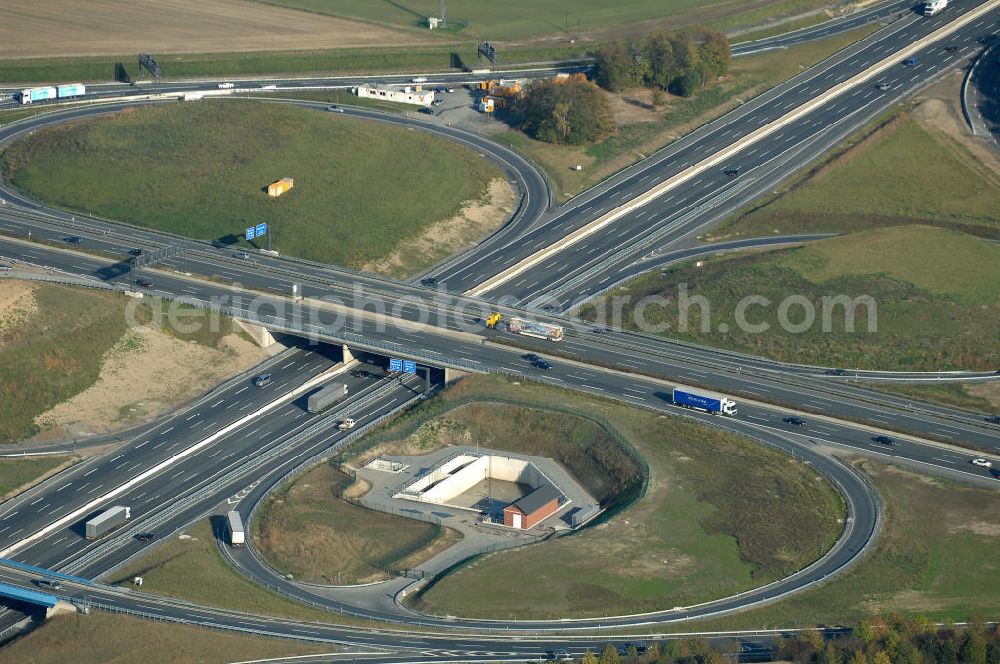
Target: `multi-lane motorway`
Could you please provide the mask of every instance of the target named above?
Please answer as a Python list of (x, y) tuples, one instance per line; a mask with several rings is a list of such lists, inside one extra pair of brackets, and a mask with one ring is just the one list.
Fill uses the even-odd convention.
[[(979, 417), (876, 393), (809, 367), (785, 366), (755, 358), (613, 331), (599, 334), (583, 326), (570, 330), (549, 371), (538, 370), (521, 358), (520, 339), (500, 333), (488, 340), (479, 319), (493, 306), (478, 300), (299, 261), (261, 257), (252, 262), (235, 260), (225, 249), (49, 210), (5, 192), (8, 203), (0, 209), (0, 229), (18, 239), (0, 239), (0, 254), (107, 282), (127, 282), (128, 248), (180, 243), (186, 252), (161, 266), (241, 284), (260, 293), (256, 302), (244, 291), (237, 302), (229, 285), (165, 271), (147, 273), (159, 294), (221, 304), (231, 313), (250, 320), (266, 317), (271, 326), (374, 350), (408, 355), (436, 365), (508, 373), (677, 414), (669, 398), (670, 384), (701, 385), (743, 396), (739, 417), (719, 424), (809, 458), (842, 488), (852, 517), (838, 547), (815, 566), (770, 587), (701, 607), (647, 616), (577, 622), (574, 627), (603, 627), (668, 622), (742, 607), (816, 583), (856, 558), (870, 542), (878, 524), (878, 508), (868, 489), (850, 470), (815, 451), (822, 448), (862, 450), (985, 483), (991, 481), (962, 448), (1000, 450), (1000, 430)], [(727, 151), (725, 163), (738, 163), (742, 173), (733, 180), (708, 167), (643, 206), (627, 211), (541, 266), (531, 266), (487, 289), (488, 294), (531, 303), (542, 294), (555, 292), (563, 303), (614, 283), (657, 247), (669, 247), (781, 179), (889, 104), (972, 53), (979, 38), (995, 29), (995, 9), (919, 50), (919, 64), (905, 69), (896, 63), (876, 74), (887, 90), (876, 89), (871, 76), (757, 141), (747, 141), (754, 132), (775, 122), (985, 3), (958, 2), (946, 13), (931, 19), (907, 15), (868, 39), (751, 102), (552, 212), (545, 181), (517, 155), (504, 153), (482, 139), (437, 126), (419, 125), (474, 145), (502, 163), (523, 194), (518, 218), (476, 251), (447, 264), (437, 274), (450, 290), (475, 290), (518, 263), (689, 169), (707, 156)], [(237, 495), (249, 476), (271, 478), (296, 466), (282, 463), (285, 443), (298, 463), (336, 443), (336, 435), (308, 429), (311, 417), (298, 405), (250, 388), (245, 379), (219, 389), (228, 408), (213, 411), (211, 397), (131, 441), (119, 452), (71, 470), (2, 508), (1, 542), (16, 558), (92, 576), (130, 557), (139, 545), (127, 533), (96, 545), (86, 543), (74, 529), (90, 507), (87, 495), (115, 492), (143, 513), (162, 513), (167, 532), (209, 511), (229, 491)], [(251, 624), (248, 618), (100, 588), (71, 586), (70, 594), (89, 596), (92, 601), (218, 624)], [(386, 383), (376, 375), (353, 386), (359, 397), (371, 390), (363, 414), (375, 418), (415, 397), (415, 386)], [(496, 652), (487, 639), (416, 640), (411, 647), (510, 657), (539, 652), (540, 642)], [(333, 361), (298, 349), (287, 354), (303, 365), (277, 369), (286, 390)], [(6, 136), (88, 112), (74, 109), (15, 125)], [(244, 436), (257, 420), (239, 421), (238, 409), (257, 410), (269, 406), (278, 417), (260, 419), (259, 429)], [(408, 615), (391, 606), (371, 617), (419, 623), (436, 621)], [(58, 243), (67, 234), (82, 237), (78, 252), (36, 243), (40, 240)], [(286, 298), (293, 283), (302, 284), (306, 300), (293, 310)], [(494, 626), (478, 621), (444, 621), (437, 624), (480, 631)], [(358, 643), (347, 632), (311, 625), (312, 632)], [(790, 428), (782, 419), (790, 412), (806, 413), (806, 428)], [(875, 442), (879, 432), (906, 432), (893, 447)], [(351, 113), (398, 123), (414, 121), (362, 110)], [(565, 624), (537, 622), (518, 628), (567, 629)], [(377, 635), (372, 642), (399, 645), (399, 636)], [(358, 313), (363, 303), (371, 303), (386, 316)], [(169, 425), (182, 416), (207, 427)], [(281, 634), (306, 633), (307, 627), (284, 625)], [(28, 575), (5, 568), (2, 576), (25, 581)], [(613, 252), (613, 262), (596, 257)], [(944, 52), (944, 40), (958, 47)]]

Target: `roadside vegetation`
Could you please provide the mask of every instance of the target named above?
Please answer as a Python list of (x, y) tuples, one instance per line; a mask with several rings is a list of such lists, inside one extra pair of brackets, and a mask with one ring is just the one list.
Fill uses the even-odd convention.
[(359, 443), (361, 449), (344, 453), (348, 456), (394, 453), (417, 454), (451, 443), (466, 444), (476, 440), (483, 446), (552, 457), (560, 461), (609, 511), (598, 523), (576, 534), (474, 560), (442, 578), (421, 595), (415, 606), (434, 613), (499, 618), (589, 615), (650, 610), (707, 599), (759, 585), (806, 565), (826, 551), (842, 529), (843, 505), (837, 492), (804, 464), (748, 440), (684, 421), (544, 386), (478, 376), (465, 379)]
[(885, 391), (910, 396), (918, 400), (928, 401), (948, 405), (978, 413), (1000, 412), (1000, 386), (972, 381), (928, 384), (900, 383), (875, 384), (871, 387)]
[(800, 593), (778, 603), (720, 619), (691, 623), (677, 631), (748, 629), (849, 625), (898, 613), (925, 616), (932, 620), (966, 621), (978, 615), (988, 620), (1000, 619), (1000, 577), (996, 553), (1000, 544), (1000, 495), (995, 488), (981, 488), (920, 474), (870, 460), (857, 463), (871, 478), (883, 501), (887, 515), (881, 536), (872, 551), (853, 568), (816, 589)]
[[(243, 100), (203, 101), (175, 105), (133, 109), (102, 118), (41, 131), (4, 149), (1, 166), (8, 180), (30, 195), (58, 206), (201, 239), (222, 241), (237, 248), (269, 247), (267, 240), (246, 242), (242, 239), (244, 228), (264, 222), (271, 224), (271, 246), (284, 254), (355, 267), (386, 257), (431, 224), (454, 217), (467, 201), (481, 201), (499, 170), (475, 152), (424, 133), (311, 110)], [(277, 200), (266, 195), (266, 186), (282, 177), (294, 177), (295, 187)]]
[(328, 653), (336, 651), (333, 646), (258, 637), (121, 615), (94, 612), (88, 615), (78, 614), (58, 615), (48, 619), (43, 624), (26, 635), (0, 648), (0, 664), (63, 664), (70, 661), (76, 664), (106, 664), (114, 662), (142, 662), (146, 664), (207, 664)]
[(436, 525), (364, 508), (350, 501), (365, 487), (354, 485), (352, 478), (329, 463), (323, 463), (297, 478), (290, 484), (270, 497), (252, 527), (256, 547), (271, 566), (283, 574), (291, 574), (296, 580), (321, 584), (348, 585), (380, 581), (417, 566), (459, 539), (457, 532)]
[(687, 97), (640, 88), (616, 93), (605, 92), (617, 128), (611, 136), (588, 146), (556, 145), (533, 139), (521, 132), (498, 125), (490, 137), (523, 153), (541, 167), (551, 179), (558, 199), (565, 200), (674, 141), (701, 125), (717, 117), (873, 32), (877, 26), (867, 27), (807, 44), (733, 59), (727, 74)]
[[(585, 319), (619, 324), (612, 310), (627, 299), (619, 319), (625, 328), (655, 330), (664, 336), (742, 351), (782, 361), (850, 368), (913, 370), (990, 370), (1000, 364), (1000, 246), (956, 231), (920, 226), (893, 226), (818, 241), (802, 247), (759, 254), (715, 257), (644, 275), (579, 310)], [(848, 305), (830, 306), (824, 315), (824, 298), (847, 295)], [(741, 311), (746, 324), (740, 323), (740, 304), (749, 296), (766, 298)], [(781, 305), (793, 293), (800, 303), (783, 310)], [(706, 306), (683, 306), (695, 298), (705, 298)], [(661, 298), (648, 306), (641, 304), (648, 295)], [(809, 323), (809, 306), (816, 317)]]
[(35, 457), (11, 458), (0, 459), (0, 500), (21, 492), (56, 471), (73, 463), (75, 458), (68, 456), (37, 456)]
[(210, 606), (256, 614), (280, 616), (295, 619), (333, 622), (333, 616), (328, 612), (302, 604), (273, 593), (245, 578), (223, 560), (217, 548), (211, 522), (204, 520), (187, 529), (183, 539), (177, 537), (159, 545), (124, 569), (116, 572), (108, 578), (108, 583), (130, 587), (134, 576), (143, 576), (142, 592), (174, 597)]

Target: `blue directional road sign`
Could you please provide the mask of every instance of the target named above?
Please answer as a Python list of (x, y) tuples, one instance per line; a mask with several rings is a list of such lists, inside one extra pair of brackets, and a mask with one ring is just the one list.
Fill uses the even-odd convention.
[(267, 223), (263, 223), (256, 226), (255, 231), (256, 236), (259, 237), (264, 236), (267, 232)]
[(245, 233), (245, 239), (249, 241), (250, 240), (254, 239), (255, 235), (255, 227), (247, 227)]
[(416, 374), (416, 365), (414, 361), (405, 360), (403, 363), (403, 372), (407, 373)]
[(389, 372), (403, 372), (403, 360), (396, 358), (390, 358), (389, 363)]

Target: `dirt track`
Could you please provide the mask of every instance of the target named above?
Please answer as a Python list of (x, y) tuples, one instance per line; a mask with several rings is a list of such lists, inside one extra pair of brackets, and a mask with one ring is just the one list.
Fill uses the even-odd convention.
[(241, 0), (33, 0), (29, 2), (6, 3), (0, 23), (0, 59), (122, 54), (149, 52), (156, 54), (175, 53), (225, 52), (310, 49), (416, 43), (421, 36), (379, 26)]

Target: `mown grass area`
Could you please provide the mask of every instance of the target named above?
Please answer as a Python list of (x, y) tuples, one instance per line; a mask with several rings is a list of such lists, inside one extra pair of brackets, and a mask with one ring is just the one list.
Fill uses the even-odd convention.
[[(456, 71), (476, 66), (476, 41), (425, 46), (390, 47), (224, 53), (157, 54), (156, 58), (163, 78), (208, 77), (212, 78), (278, 76), (284, 75), (319, 76), (424, 71)], [(138, 70), (135, 54), (70, 58), (45, 58), (0, 60), (0, 82), (7, 84), (53, 83), (69, 80), (87, 82), (110, 82), (115, 80), (116, 66), (121, 63), (132, 79), (143, 81), (149, 76)], [(518, 63), (548, 62), (587, 57), (587, 47), (565, 43), (559, 45), (513, 46), (503, 50), (503, 67), (516, 67)]]
[[(879, 26), (867, 26), (856, 30), (813, 42), (792, 47), (734, 59), (729, 73), (719, 81), (688, 98), (669, 96), (656, 121), (624, 124), (616, 134), (601, 142), (585, 147), (556, 145), (534, 140), (519, 131), (501, 129), (491, 137), (523, 153), (541, 167), (553, 181), (557, 198), (564, 200), (594, 185), (615, 172), (649, 155), (699, 126), (719, 117), (739, 104), (786, 80), (849, 45), (871, 34)], [(584, 167), (580, 172), (571, 168), (578, 164)]]
[(99, 375), (105, 353), (112, 349), (125, 332), (127, 323), (124, 314), (125, 298), (116, 294), (44, 284), (34, 286), (33, 295), (37, 308), (4, 326), (0, 344), (0, 443), (10, 443), (37, 433), (34, 417), (94, 384)]
[[(674, 338), (743, 351), (784, 361), (850, 368), (917, 370), (988, 370), (1000, 366), (1000, 246), (956, 231), (920, 226), (898, 226), (855, 233), (769, 254), (706, 259), (701, 267), (691, 263), (643, 276), (579, 311), (586, 320), (612, 320), (615, 306), (624, 302), (620, 323), (630, 329), (643, 329)], [(685, 316), (681, 301), (703, 296), (708, 306), (690, 305)], [(824, 304), (824, 298), (848, 297), (849, 306)], [(741, 303), (749, 296), (766, 298), (741, 310)], [(854, 303), (860, 296), (872, 299), (874, 306)], [(852, 326), (845, 312), (849, 307), (856, 316)]]
[(0, 459), (0, 500), (12, 492), (20, 488), (34, 483), (43, 476), (62, 466), (67, 465), (73, 461), (73, 457), (65, 456), (43, 456), (39, 457), (10, 458)]
[(974, 387), (974, 383), (938, 383), (934, 384), (892, 383), (885, 384), (874, 384), (873, 388), (913, 397), (915, 399), (948, 405), (978, 413), (989, 413), (1000, 409), (987, 398), (973, 394), (968, 391), (968, 387)]
[(39, 108), (30, 108), (26, 109), (20, 109), (0, 111), (0, 126), (8, 124), (26, 118), (34, 116), (47, 111), (49, 109)]
[(335, 652), (334, 646), (254, 637), (186, 625), (152, 621), (128, 616), (95, 612), (88, 615), (76, 614), (55, 616), (33, 631), (0, 649), (0, 664), (63, 664), (68, 661), (77, 664), (100, 664), (140, 662), (147, 664), (209, 664)]
[(861, 467), (870, 475), (886, 506), (886, 520), (882, 535), (871, 553), (853, 569), (834, 578), (818, 589), (807, 591), (776, 604), (715, 620), (686, 624), (682, 630), (761, 629), (781, 627), (804, 627), (855, 624), (865, 617), (895, 613), (927, 615), (930, 619), (965, 621), (977, 613), (987, 620), (1000, 620), (1000, 559), (996, 555), (1000, 542), (1000, 493), (993, 489), (974, 488), (866, 460)]
[(284, 574), (291, 573), (297, 580), (326, 584), (346, 585), (383, 580), (407, 568), (412, 568), (458, 540), (458, 534), (436, 525), (364, 508), (344, 498), (344, 492), (353, 482), (351, 477), (341, 472), (327, 462), (317, 466), (271, 496), (253, 525), (255, 543), (270, 565)]
[[(453, 30), (465, 37), (479, 36), (493, 40), (521, 39), (559, 34), (573, 35), (646, 21), (669, 19), (672, 28), (704, 24), (722, 25), (733, 28), (754, 24), (780, 16), (805, 11), (826, 5), (822, 0), (777, 0), (734, 11), (732, 3), (721, 0), (631, 0), (610, 4), (604, 0), (547, 0), (541, 3), (528, 0), (513, 0), (501, 3), (485, 3), (474, 0), (451, 0), (447, 7), (447, 15)], [(269, 4), (300, 9), (318, 13), (365, 20), (401, 28), (426, 28), (426, 18), (439, 16), (439, 2), (435, 0), (410, 0), (406, 2), (379, 3), (368, 0), (346, 0), (333, 4), (320, 0), (258, 0)]]
[(830, 158), (785, 186), (776, 194), (742, 211), (714, 230), (706, 239), (718, 240), (769, 235), (821, 232), (849, 232), (877, 227), (919, 223), (960, 229), (968, 233), (995, 239), (1000, 238), (1000, 175), (987, 167), (953, 139), (939, 132), (932, 132), (915, 119), (909, 110), (903, 110), (867, 127), (838, 148)]
[(175, 538), (158, 546), (126, 568), (115, 573), (107, 579), (109, 583), (130, 586), (134, 575), (143, 576), (142, 592), (170, 596), (210, 606), (266, 615), (272, 615), (305, 620), (333, 621), (332, 614), (304, 605), (270, 592), (243, 577), (223, 560), (217, 549), (210, 520), (199, 522), (185, 531), (189, 539)]
[[(818, 558), (840, 534), (843, 505), (837, 492), (806, 465), (750, 441), (686, 421), (536, 384), (518, 384), (496, 377), (468, 377), (362, 444), (380, 453), (392, 450), (413, 453), (452, 442), (467, 444), (473, 439), (490, 448), (510, 449), (522, 444), (529, 453), (558, 458), (589, 488), (599, 495), (602, 481), (630, 476), (639, 454), (648, 465), (648, 488), (628, 495), (636, 501), (617, 505), (609, 518), (574, 535), (480, 559), (442, 578), (418, 599), (418, 607), (435, 613), (503, 618), (598, 615), (649, 610), (707, 599), (763, 583)], [(584, 443), (607, 440), (605, 453)]]
[[(244, 100), (207, 101), (134, 109), (108, 117), (41, 131), (7, 148), (2, 155), (3, 173), (17, 188), (55, 205), (202, 239), (220, 239), (242, 248), (267, 247), (267, 240), (247, 242), (241, 239), (245, 228), (265, 221), (271, 225), (272, 247), (286, 254), (354, 267), (384, 257), (432, 223), (453, 217), (467, 200), (480, 200), (499, 170), (477, 153), (418, 131), (394, 128), (337, 114)], [(276, 200), (267, 196), (266, 186), (282, 177), (295, 178), (295, 188)]]

